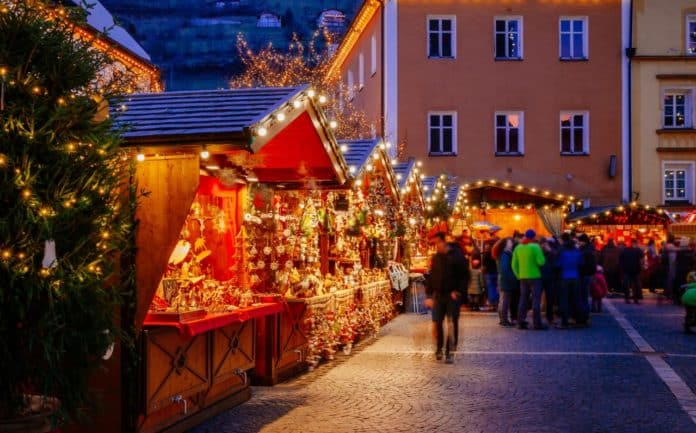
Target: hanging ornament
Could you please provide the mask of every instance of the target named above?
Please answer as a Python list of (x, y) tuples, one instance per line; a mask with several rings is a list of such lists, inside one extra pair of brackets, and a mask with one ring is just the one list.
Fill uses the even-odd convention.
[(53, 268), (57, 266), (56, 247), (54, 240), (46, 240), (45, 243), (44, 256), (42, 262), (43, 268)]

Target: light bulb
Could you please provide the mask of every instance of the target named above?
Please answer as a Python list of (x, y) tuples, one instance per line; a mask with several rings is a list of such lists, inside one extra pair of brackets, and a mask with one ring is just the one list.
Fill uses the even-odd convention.
[(344, 153), (348, 151), (348, 146), (344, 144), (340, 145), (340, 150), (343, 154)]
[(286, 118), (285, 114), (281, 112), (276, 115), (276, 119), (281, 122), (285, 120)]
[(201, 159), (206, 160), (210, 157), (210, 155), (209, 151), (205, 148), (200, 152), (200, 155)]
[(313, 98), (316, 94), (316, 93), (313, 89), (309, 89), (311, 90), (308, 90), (307, 95), (311, 98)]
[(326, 96), (322, 95), (320, 95), (318, 100), (320, 104), (324, 104), (328, 101), (327, 100)]
[(293, 107), (296, 108), (300, 108), (301, 104), (301, 103), (299, 99), (295, 99), (293, 102)]
[(139, 152), (136, 156), (136, 160), (139, 162), (143, 162), (145, 159), (145, 155), (143, 153)]
[(266, 136), (268, 132), (267, 128), (263, 127), (259, 127), (261, 128), (258, 128), (257, 133), (258, 136), (262, 137)]
[(329, 123), (330, 128), (332, 129), (336, 129), (338, 125), (337, 121), (335, 120), (331, 120)]

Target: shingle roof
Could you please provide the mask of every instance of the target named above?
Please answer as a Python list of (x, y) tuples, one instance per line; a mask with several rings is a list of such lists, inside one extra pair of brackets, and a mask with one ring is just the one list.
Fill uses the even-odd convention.
[(427, 198), (431, 196), (434, 191), (438, 178), (438, 176), (430, 176), (423, 179), (422, 179), (421, 183), (424, 188), (424, 194), (425, 198)]
[(398, 181), (398, 185), (400, 189), (404, 188), (408, 180), (408, 178), (415, 165), (415, 159), (411, 158), (406, 162), (397, 164), (393, 166), (394, 171), (397, 176)]
[(447, 201), (451, 209), (455, 206), (458, 196), (460, 187), (458, 186), (460, 185), (453, 185), (448, 188), (446, 193), (447, 195)]
[(361, 171), (367, 160), (380, 141), (379, 137), (374, 139), (360, 140), (345, 140), (339, 141), (339, 145), (348, 147), (343, 154), (346, 162), (349, 167), (355, 167), (354, 175), (356, 175)]
[(221, 90), (189, 91), (137, 94), (129, 95), (110, 109), (115, 118), (117, 126), (127, 128), (123, 138), (145, 138), (205, 134), (241, 134), (269, 115), (303, 91), (306, 87), (269, 87)]

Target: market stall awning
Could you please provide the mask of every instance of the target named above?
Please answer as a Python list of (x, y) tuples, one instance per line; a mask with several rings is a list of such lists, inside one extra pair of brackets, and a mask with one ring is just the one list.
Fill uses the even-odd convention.
[(585, 209), (571, 214), (567, 217), (567, 222), (579, 225), (583, 224), (588, 225), (666, 225), (670, 224), (672, 220), (669, 213), (659, 208), (639, 204), (634, 202), (630, 204)]
[(517, 184), (508, 181), (486, 180), (479, 180), (474, 182), (462, 184), (456, 200), (455, 206), (464, 209), (476, 209), (481, 207), (492, 208), (550, 207), (559, 206), (571, 207), (576, 204), (574, 196), (557, 193), (544, 189)]

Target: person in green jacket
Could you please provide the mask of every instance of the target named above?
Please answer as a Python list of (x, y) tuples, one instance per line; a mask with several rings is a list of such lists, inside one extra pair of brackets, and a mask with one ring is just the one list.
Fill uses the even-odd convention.
[(517, 325), (519, 329), (527, 329), (528, 325), (527, 320), (527, 305), (530, 294), (532, 295), (533, 325), (535, 330), (545, 330), (549, 328), (542, 323), (541, 314), (541, 296), (542, 292), (541, 275), (541, 268), (545, 263), (545, 258), (541, 247), (535, 242), (536, 234), (534, 230), (530, 229), (525, 232), (523, 242), (515, 248), (513, 252), (512, 263), (512, 269), (515, 275), (520, 282), (520, 298), (518, 310), (518, 323)]

